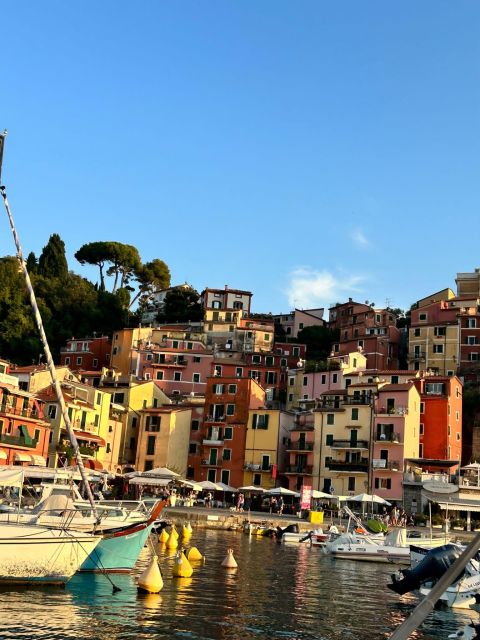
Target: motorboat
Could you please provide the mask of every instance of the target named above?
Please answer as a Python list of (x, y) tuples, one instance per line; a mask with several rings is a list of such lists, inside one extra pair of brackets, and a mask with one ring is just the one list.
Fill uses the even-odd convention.
[(394, 563), (410, 564), (410, 549), (406, 542), (405, 529), (392, 529), (383, 540), (375, 540), (367, 535), (360, 536), (353, 533), (346, 533), (336, 536), (332, 536), (330, 540), (325, 543), (324, 548), (325, 553), (335, 558)]
[[(461, 545), (453, 544), (447, 544), (428, 551), (420, 547), (411, 547), (411, 569), (403, 569), (391, 576), (392, 582), (386, 586), (390, 589), (401, 595), (417, 590), (422, 596), (428, 595), (438, 580), (458, 558), (464, 549)], [(462, 573), (444, 592), (440, 597), (439, 601), (449, 607), (467, 609), (478, 602), (480, 591), (480, 564), (477, 560), (472, 558), (468, 563)]]

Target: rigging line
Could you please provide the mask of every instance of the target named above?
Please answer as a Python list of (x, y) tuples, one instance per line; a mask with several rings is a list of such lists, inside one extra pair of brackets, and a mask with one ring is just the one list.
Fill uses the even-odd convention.
[(0, 192), (3, 198), (6, 211), (17, 251), (17, 256), (22, 272), (24, 276), (35, 320), (45, 354), (50, 375), (57, 397), (70, 441), (74, 449), (78, 467), (83, 481), (85, 485), (87, 493), (95, 518), (98, 518), (93, 495), (82, 460), (77, 439), (74, 433), (61, 387), (56, 375), (56, 372), (40, 313), (33, 288), (23, 255), (23, 253), (8, 201), (5, 186), (0, 184)]

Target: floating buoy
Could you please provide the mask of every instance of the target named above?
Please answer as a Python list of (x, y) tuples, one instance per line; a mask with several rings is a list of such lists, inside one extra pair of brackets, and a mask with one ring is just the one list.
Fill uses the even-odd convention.
[(182, 529), (182, 538), (187, 541), (189, 540), (192, 534), (191, 530), (189, 530), (185, 525)]
[(174, 536), (173, 531), (172, 531), (170, 535), (168, 537), (166, 544), (167, 549), (176, 549), (178, 546), (178, 542), (177, 537)]
[(223, 561), (222, 560), (221, 566), (225, 568), (235, 568), (239, 567), (233, 555), (233, 549), (229, 548), (227, 551), (227, 555)]
[(186, 556), (189, 561), (200, 560), (204, 559), (202, 555), (196, 547), (190, 547), (185, 553)]
[(174, 536), (177, 540), (179, 537), (179, 535), (177, 530), (176, 529), (175, 525), (172, 525), (171, 530), (171, 534), (169, 535)]
[(145, 570), (138, 578), (137, 582), (139, 591), (150, 593), (158, 593), (164, 586), (163, 580), (158, 563), (157, 556), (154, 555), (149, 565)]
[(169, 539), (169, 535), (165, 528), (161, 530), (161, 532), (158, 539), (160, 543), (161, 543), (165, 544), (168, 540)]
[(193, 569), (185, 555), (183, 551), (179, 551), (176, 556), (173, 567), (173, 575), (176, 577), (182, 577), (189, 578), (193, 573)]
[(193, 530), (191, 524), (189, 520), (184, 526), (185, 530), (186, 528), (191, 534)]

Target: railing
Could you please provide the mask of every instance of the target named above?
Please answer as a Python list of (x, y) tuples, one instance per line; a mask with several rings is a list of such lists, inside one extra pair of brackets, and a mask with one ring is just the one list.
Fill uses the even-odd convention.
[(0, 443), (7, 445), (19, 446), (23, 447), (36, 448), (38, 440), (33, 438), (29, 438), (26, 440), (24, 436), (13, 436), (1, 433), (0, 436)]
[(213, 416), (207, 416), (205, 420), (205, 422), (214, 422), (212, 423), (220, 422), (222, 423), (226, 421), (226, 416), (217, 416), (219, 417)]
[[(98, 447), (83, 445), (79, 445), (79, 452), (83, 455), (94, 456), (98, 450)], [(60, 453), (74, 453), (74, 449), (70, 443), (59, 443), (56, 447), (56, 451)]]
[(355, 443), (350, 440), (333, 440), (330, 446), (333, 448), (341, 448), (350, 449), (354, 448), (359, 449), (369, 449), (369, 444), (367, 440), (357, 440)]
[(308, 466), (288, 465), (287, 467), (286, 465), (285, 473), (289, 474), (306, 475), (312, 475), (313, 471), (313, 466)]
[(349, 405), (367, 405), (371, 404), (371, 400), (372, 400), (371, 396), (366, 395), (362, 395), (358, 396), (352, 395), (354, 396), (347, 396), (343, 401), (342, 399), (342, 404)]
[(375, 434), (375, 442), (398, 443), (402, 442), (401, 441), (401, 437), (400, 433), (394, 432), (390, 432), (392, 433), (379, 433)]
[(221, 466), (221, 462), (218, 460), (215, 461), (211, 460), (207, 460), (205, 459), (201, 461), (201, 465), (204, 466), (212, 466), (216, 467)]
[(304, 442), (296, 441), (298, 442), (293, 442), (287, 445), (286, 450), (287, 451), (313, 451), (314, 445), (313, 443), (308, 442)]
[(362, 458), (362, 461), (355, 462), (337, 461), (330, 461), (326, 466), (332, 471), (344, 471), (355, 472), (353, 471), (362, 472), (368, 472), (368, 460)]
[(413, 361), (425, 360), (426, 356), (426, 353), (424, 352), (413, 352), (415, 353), (409, 355), (408, 358), (408, 360)]
[(409, 415), (408, 414), (408, 407), (402, 407), (404, 406), (400, 407), (396, 407), (390, 408), (381, 407), (376, 411), (377, 415), (401, 416)]
[(318, 405), (317, 409), (320, 410), (343, 410), (343, 403), (339, 401), (330, 402), (324, 401), (323, 401)]
[(398, 461), (385, 461), (385, 464), (382, 466), (375, 466), (373, 467), (375, 471), (386, 471), (384, 470), (398, 471), (402, 470), (402, 466), (400, 462)]
[(0, 413), (9, 414), (24, 417), (35, 418), (39, 418), (39, 412), (34, 408), (26, 408), (14, 407), (8, 403), (0, 403)]
[(202, 444), (208, 446), (221, 446), (224, 444), (224, 440), (219, 438), (208, 437), (208, 438), (202, 440)]

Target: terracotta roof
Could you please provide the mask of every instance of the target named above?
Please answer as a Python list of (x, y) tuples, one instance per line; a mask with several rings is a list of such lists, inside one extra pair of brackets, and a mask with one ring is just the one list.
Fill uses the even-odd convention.
[(382, 386), (379, 390), (380, 392), (383, 391), (406, 391), (411, 389), (413, 385), (413, 382), (407, 382), (409, 383), (397, 384), (386, 384)]

